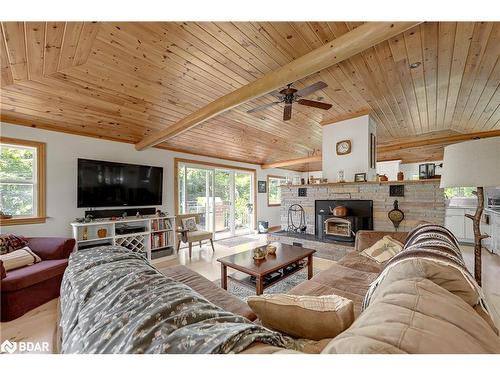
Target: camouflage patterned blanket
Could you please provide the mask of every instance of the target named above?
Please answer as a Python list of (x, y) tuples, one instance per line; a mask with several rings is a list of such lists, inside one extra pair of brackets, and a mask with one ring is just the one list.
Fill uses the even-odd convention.
[(103, 246), (71, 254), (61, 287), (61, 315), (60, 324), (62, 353), (238, 353), (254, 343), (259, 342), (281, 347), (293, 348), (293, 340), (255, 324), (242, 317), (223, 310), (208, 301), (189, 287), (165, 276), (155, 268), (140, 254), (119, 246)]

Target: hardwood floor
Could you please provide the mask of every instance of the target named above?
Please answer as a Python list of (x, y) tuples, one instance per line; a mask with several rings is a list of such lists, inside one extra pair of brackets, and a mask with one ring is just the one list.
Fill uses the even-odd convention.
[[(48, 342), (50, 350), (52, 350), (53, 336), (56, 327), (58, 299), (54, 299), (13, 321), (0, 324), (0, 343), (7, 339), (14, 341)], [(210, 245), (203, 245), (201, 249), (197, 246), (193, 247), (192, 259), (189, 259), (187, 248), (180, 250), (178, 260), (160, 263), (156, 265), (160, 270), (175, 264), (182, 264), (197, 272), (212, 281), (220, 279), (220, 265), (217, 261), (217, 258), (247, 250), (266, 242), (266, 235), (253, 235), (255, 241), (232, 247), (225, 246), (219, 242), (215, 242), (215, 254), (211, 250)], [(500, 273), (500, 256), (491, 254), (483, 250), (483, 289), (489, 304), (492, 309), (496, 324), (500, 327), (500, 284), (498, 280)], [(462, 249), (468, 268), (473, 270), (473, 247), (463, 246)], [(329, 268), (334, 262), (316, 257), (314, 261), (314, 267), (321, 270)]]

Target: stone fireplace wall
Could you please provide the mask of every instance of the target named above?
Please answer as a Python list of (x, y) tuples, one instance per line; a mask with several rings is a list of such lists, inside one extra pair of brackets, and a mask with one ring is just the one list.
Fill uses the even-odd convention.
[[(445, 210), (445, 201), (443, 189), (439, 188), (440, 180), (431, 180), (394, 182), (335, 183), (321, 184), (281, 186), (282, 201), (280, 213), (281, 229), (287, 230), (288, 208), (293, 204), (300, 204), (304, 209), (308, 234), (314, 234), (315, 218), (315, 200), (354, 199), (365, 199), (373, 201), (373, 212), (374, 230), (383, 231), (394, 231), (394, 227), (387, 215), (389, 211), (393, 209), (393, 203), (396, 198), (399, 203), (399, 209), (403, 211), (405, 216), (399, 227), (399, 231), (407, 231), (414, 227), (418, 222), (423, 220), (444, 226)], [(404, 197), (389, 197), (389, 185), (404, 185)], [(298, 188), (307, 188), (307, 197), (298, 197)]]

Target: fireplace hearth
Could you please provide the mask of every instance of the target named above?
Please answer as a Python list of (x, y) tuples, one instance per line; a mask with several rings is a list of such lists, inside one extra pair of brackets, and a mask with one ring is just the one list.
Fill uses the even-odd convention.
[[(315, 236), (321, 240), (328, 239), (345, 242), (354, 242), (355, 235), (358, 230), (373, 230), (373, 201), (369, 200), (315, 200)], [(346, 216), (340, 217), (333, 215), (334, 208), (341, 206), (345, 207), (347, 210)]]

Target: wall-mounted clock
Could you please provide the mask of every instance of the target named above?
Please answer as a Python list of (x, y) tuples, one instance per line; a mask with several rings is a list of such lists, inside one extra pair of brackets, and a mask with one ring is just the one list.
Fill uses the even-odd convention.
[(343, 140), (336, 143), (336, 151), (337, 155), (346, 155), (350, 153), (352, 148), (351, 141), (349, 140)]

